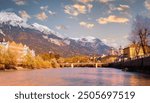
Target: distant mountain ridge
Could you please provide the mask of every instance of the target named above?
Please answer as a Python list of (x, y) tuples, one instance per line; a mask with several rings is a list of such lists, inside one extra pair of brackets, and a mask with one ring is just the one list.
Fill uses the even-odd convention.
[(37, 53), (45, 53), (50, 51), (61, 55), (62, 56), (67, 56), (80, 55), (85, 54), (83, 55), (96, 54), (107, 54), (110, 49), (110, 47), (103, 43), (100, 39), (93, 37), (89, 36), (80, 38), (75, 38), (65, 37), (57, 32), (56, 32), (52, 30), (46, 26), (36, 23), (30, 25), (24, 20), (20, 17), (15, 14), (16, 13), (10, 12), (0, 12), (0, 38), (4, 38), (9, 41), (14, 41), (18, 43), (22, 43), (27, 45)]

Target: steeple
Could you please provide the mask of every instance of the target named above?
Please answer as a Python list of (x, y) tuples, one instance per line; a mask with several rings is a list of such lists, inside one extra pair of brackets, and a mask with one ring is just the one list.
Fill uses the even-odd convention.
[(3, 40), (4, 43), (6, 41), (4, 37)]

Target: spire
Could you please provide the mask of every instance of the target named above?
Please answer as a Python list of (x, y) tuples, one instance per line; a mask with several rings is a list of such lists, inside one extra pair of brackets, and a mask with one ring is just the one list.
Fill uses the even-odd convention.
[(5, 42), (5, 38), (3, 38), (3, 42)]

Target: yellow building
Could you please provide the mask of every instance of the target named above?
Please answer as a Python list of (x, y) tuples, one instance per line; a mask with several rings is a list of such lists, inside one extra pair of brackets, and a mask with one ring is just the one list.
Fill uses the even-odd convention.
[[(123, 49), (123, 55), (127, 58), (131, 58), (131, 59), (136, 57), (143, 56), (144, 55), (142, 47), (140, 47), (136, 44), (130, 44), (132, 45), (128, 45), (130, 46)], [(146, 48), (146, 52), (149, 53), (150, 53), (150, 47), (148, 46), (146, 47), (144, 48)]]
[(112, 63), (116, 61), (118, 57), (117, 55), (107, 55), (109, 56), (105, 56), (101, 58), (101, 62), (105, 64)]

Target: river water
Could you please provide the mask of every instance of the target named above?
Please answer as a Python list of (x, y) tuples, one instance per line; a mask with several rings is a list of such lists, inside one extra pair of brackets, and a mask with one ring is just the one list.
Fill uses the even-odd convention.
[(60, 69), (46, 69), (34, 70), (18, 71), (0, 72), (0, 85), (3, 86), (81, 86), (79, 85), (84, 86), (150, 86), (150, 75), (143, 74), (139, 73), (125, 72), (118, 69), (108, 68), (67, 68), (64, 68)]

